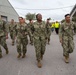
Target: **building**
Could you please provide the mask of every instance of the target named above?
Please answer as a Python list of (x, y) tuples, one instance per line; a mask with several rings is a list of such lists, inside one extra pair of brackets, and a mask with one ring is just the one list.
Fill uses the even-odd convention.
[(70, 14), (71, 15), (71, 19), (74, 17), (76, 17), (76, 3), (72, 10)]
[(14, 19), (17, 23), (18, 21), (19, 14), (18, 16), (18, 14), (13, 7), (8, 0), (0, 0), (0, 15), (2, 19), (6, 21), (11, 21), (9, 20)]

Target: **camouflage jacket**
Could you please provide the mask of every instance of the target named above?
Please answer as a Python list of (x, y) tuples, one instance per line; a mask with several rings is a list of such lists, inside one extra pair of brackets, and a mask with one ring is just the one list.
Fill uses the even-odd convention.
[(3, 20), (0, 20), (0, 36), (5, 36), (7, 32), (6, 26)]
[(15, 23), (13, 24), (10, 23), (9, 26), (9, 31), (11, 32), (15, 32), (16, 28), (16, 24)]
[(46, 26), (45, 22), (42, 21), (41, 23), (37, 22), (34, 22), (32, 29), (33, 31), (33, 35), (34, 39), (40, 39), (38, 38), (45, 39), (47, 36), (46, 30)]
[(59, 37), (60, 39), (64, 37), (62, 36), (65, 36), (73, 38), (74, 33), (76, 33), (76, 24), (75, 23), (71, 21), (72, 22), (68, 23), (65, 22), (60, 25), (59, 33)]
[(51, 29), (50, 26), (51, 28), (51, 23), (46, 23), (47, 34), (50, 35), (51, 35)]
[(32, 29), (33, 25), (34, 24), (28, 23), (28, 27), (31, 32), (32, 33), (33, 33)]
[(28, 31), (28, 27), (26, 23), (22, 24), (22, 26), (19, 22), (16, 27), (17, 37), (19, 38), (23, 38), (27, 37)]

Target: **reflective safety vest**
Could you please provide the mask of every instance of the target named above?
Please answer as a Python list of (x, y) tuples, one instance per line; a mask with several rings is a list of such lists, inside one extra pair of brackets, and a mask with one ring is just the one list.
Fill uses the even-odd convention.
[(55, 23), (55, 28), (59, 28), (60, 26), (60, 24), (59, 23)]
[(54, 22), (51, 27), (52, 28), (56, 27), (55, 26)]

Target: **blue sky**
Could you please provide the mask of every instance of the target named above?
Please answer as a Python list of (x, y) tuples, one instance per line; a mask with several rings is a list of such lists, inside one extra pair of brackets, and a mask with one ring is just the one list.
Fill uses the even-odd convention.
[[(62, 20), (63, 19), (65, 14), (70, 13), (73, 7), (76, 3), (76, 0), (9, 0), (9, 1), (13, 6), (20, 16), (26, 17), (25, 16), (26, 14), (30, 12), (31, 13), (37, 13), (35, 14), (40, 13), (43, 15), (43, 19), (45, 19), (49, 17), (53, 18), (51, 19), (54, 20)], [(49, 10), (41, 10), (42, 9), (51, 9)], [(60, 9), (55, 9), (57, 8), (62, 8)], [(38, 8), (39, 10), (37, 10)], [(29, 10), (26, 10), (27, 9)], [(32, 10), (33, 9), (35, 10)]]

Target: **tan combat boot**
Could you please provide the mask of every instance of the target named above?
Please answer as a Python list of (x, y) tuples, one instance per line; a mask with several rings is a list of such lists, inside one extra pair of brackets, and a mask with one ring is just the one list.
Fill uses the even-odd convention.
[(37, 65), (39, 69), (40, 68), (42, 67), (41, 61), (38, 61)]
[(0, 54), (0, 58), (2, 58), (2, 54)]
[(22, 58), (25, 58), (26, 55), (25, 54), (24, 52)]
[(22, 57), (21, 56), (21, 53), (19, 53), (17, 57), (18, 58)]
[(7, 48), (6, 53), (7, 55), (9, 52)]
[(69, 63), (69, 57), (66, 57), (65, 55), (65, 63)]

